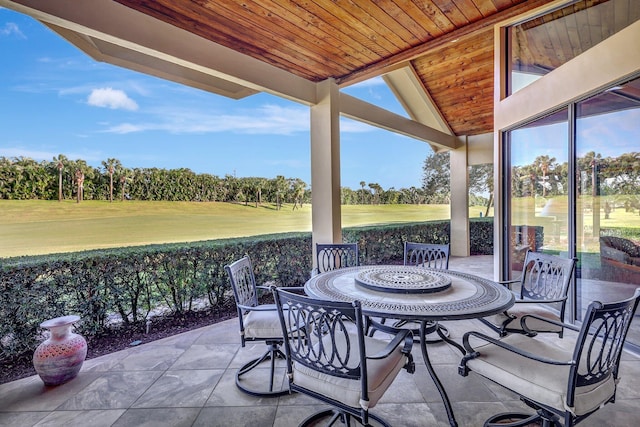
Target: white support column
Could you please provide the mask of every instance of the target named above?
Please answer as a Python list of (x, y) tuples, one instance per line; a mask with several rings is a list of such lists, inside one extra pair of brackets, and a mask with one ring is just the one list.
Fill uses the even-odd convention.
[[(317, 104), (311, 107), (311, 122), (310, 126), (311, 140), (311, 176), (312, 198), (312, 242), (314, 249), (316, 243), (334, 243), (342, 241), (341, 225), (340, 186), (340, 130), (339, 126), (340, 114), (339, 102), (340, 96), (337, 84), (332, 78), (317, 84)], [(314, 268), (316, 262), (314, 257)]]
[(464, 144), (459, 148), (450, 151), (450, 176), (451, 200), (450, 207), (451, 211), (450, 244), (450, 252), (452, 256), (460, 256), (465, 257), (470, 255), (470, 242), (468, 196), (469, 191), (468, 150), (468, 143), (464, 137)]

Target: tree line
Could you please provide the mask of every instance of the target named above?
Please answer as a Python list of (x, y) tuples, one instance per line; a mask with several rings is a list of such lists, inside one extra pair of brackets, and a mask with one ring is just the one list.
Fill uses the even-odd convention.
[[(83, 160), (72, 160), (60, 154), (49, 161), (36, 161), (27, 157), (6, 158), (0, 156), (0, 199), (23, 200), (35, 199), (46, 200), (111, 200), (231, 202), (250, 204), (257, 206), (262, 203), (273, 203), (279, 208), (285, 203), (293, 204), (294, 210), (311, 200), (311, 191), (302, 179), (279, 176), (275, 178), (220, 176), (203, 173), (199, 175), (187, 168), (172, 169), (152, 168), (125, 168), (119, 160), (111, 158), (101, 162), (101, 167), (92, 167)], [(428, 199), (421, 188), (399, 189), (391, 188), (386, 190), (376, 183), (366, 183), (362, 181), (360, 189), (354, 191), (346, 186), (341, 189), (342, 204), (413, 204), (426, 203)]]
[[(577, 158), (577, 173), (576, 178), (578, 194), (588, 196), (615, 196), (615, 203), (628, 209), (640, 209), (640, 152), (623, 153), (616, 157), (604, 157), (598, 153), (591, 151)], [(568, 162), (558, 162), (556, 158), (548, 155), (541, 155), (534, 158), (530, 164), (512, 166), (509, 171), (512, 197), (539, 197), (548, 198), (567, 194), (569, 174)], [(429, 155), (424, 163), (422, 191), (426, 198), (425, 203), (449, 203), (450, 195), (450, 176), (449, 151)], [(484, 203), (488, 210), (492, 203), (493, 193), (493, 164), (485, 164), (471, 167), (469, 173), (470, 205), (480, 206)], [(489, 195), (488, 199), (479, 195)]]
[[(618, 196), (632, 207), (640, 207), (640, 153), (636, 152), (623, 153), (616, 157), (604, 157), (600, 154), (590, 151), (577, 159), (577, 191), (579, 195), (602, 196)], [(531, 164), (512, 167), (511, 172), (511, 181), (512, 193), (514, 197), (528, 197), (535, 196), (550, 197), (567, 194), (567, 186), (569, 175), (568, 162), (559, 163), (555, 157), (543, 155), (535, 158)]]
[[(311, 200), (311, 190), (302, 179), (279, 176), (275, 178), (220, 176), (204, 173), (199, 175), (187, 168), (172, 169), (152, 168), (125, 168), (118, 159), (112, 158), (102, 161), (100, 167), (92, 167), (83, 160), (72, 160), (61, 154), (50, 161), (36, 161), (27, 157), (8, 158), (0, 156), (0, 199), (25, 200), (33, 199), (48, 200), (111, 200), (232, 202), (258, 205), (262, 203), (274, 203), (279, 208), (284, 203), (292, 203), (294, 209)], [(385, 190), (379, 183), (360, 181), (360, 188), (341, 187), (341, 204), (436, 204), (449, 203), (450, 189), (449, 153), (430, 154), (424, 162), (422, 186), (397, 189), (393, 187)], [(478, 195), (492, 192), (492, 165), (484, 165), (478, 168), (472, 168), (470, 176), (471, 191), (470, 204), (491, 204), (485, 197)]]
[(52, 200), (127, 200), (160, 201), (240, 202), (257, 205), (264, 202), (275, 203), (279, 209), (283, 203), (293, 203), (295, 207), (301, 206), (309, 199), (306, 183), (300, 179), (281, 176), (271, 179), (256, 177), (237, 178), (229, 174), (222, 178), (212, 174), (198, 174), (186, 168), (174, 169), (148, 168), (125, 168), (118, 159), (108, 159), (101, 162), (101, 167), (91, 167), (83, 160), (72, 160), (63, 155), (59, 155), (48, 161), (39, 162), (27, 157), (10, 158), (0, 157), (0, 199), (25, 200), (31, 199)]

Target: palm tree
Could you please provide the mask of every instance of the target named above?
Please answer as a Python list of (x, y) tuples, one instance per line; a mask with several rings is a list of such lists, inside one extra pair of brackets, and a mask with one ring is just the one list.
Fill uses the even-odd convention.
[(372, 189), (373, 193), (373, 197), (372, 204), (379, 204), (380, 202), (380, 195), (383, 190), (383, 188), (377, 183), (369, 183), (368, 186)]
[(267, 184), (267, 180), (263, 178), (257, 178), (256, 183), (256, 189), (255, 187), (256, 193), (256, 207), (260, 204), (261, 206), (262, 202), (262, 191), (263, 187)]
[(113, 178), (114, 168), (113, 166), (109, 166), (108, 171), (110, 178), (110, 190), (109, 197), (111, 203), (113, 200)]
[(124, 201), (125, 195), (126, 178), (124, 175), (120, 177), (120, 180), (122, 192), (122, 199), (120, 200)]
[(364, 205), (364, 198), (365, 188), (366, 182), (364, 181), (360, 181), (361, 191), (361, 204)]
[(293, 193), (294, 203), (293, 210), (295, 210), (298, 204), (302, 209), (305, 192), (306, 184), (301, 179), (297, 178), (292, 181)]
[(543, 155), (537, 157), (534, 161), (534, 165), (540, 169), (542, 173), (542, 184), (543, 192), (542, 196), (546, 198), (546, 191), (549, 186), (547, 182), (547, 175), (552, 165), (552, 164), (556, 162), (556, 157), (550, 157), (547, 155)]
[(284, 195), (286, 192), (287, 182), (284, 176), (278, 175), (275, 179), (276, 200), (276, 204), (277, 210), (281, 209), (283, 201)]
[(60, 154), (59, 156), (53, 158), (53, 162), (56, 163), (56, 168), (57, 166), (59, 176), (58, 177), (58, 201), (61, 202), (63, 198), (62, 184), (63, 182), (63, 174), (64, 164), (67, 159), (64, 155)]
[(113, 178), (114, 172), (119, 171), (123, 168), (119, 160), (112, 158), (110, 158), (105, 161), (102, 161), (102, 165), (104, 169), (108, 174), (110, 178), (110, 186), (109, 199), (111, 203), (113, 200)]
[(588, 193), (590, 186), (593, 192), (593, 184), (597, 181), (595, 172), (597, 171), (599, 165), (602, 161), (602, 155), (599, 153), (595, 154), (594, 150), (586, 153), (583, 157), (578, 159), (578, 167), (579, 171), (584, 172), (591, 175), (592, 179), (590, 180), (587, 179), (578, 186), (578, 190), (584, 190)]
[(83, 185), (85, 177), (83, 172), (79, 169), (77, 169), (75, 175), (77, 186), (77, 204), (78, 202), (79, 204), (83, 197)]

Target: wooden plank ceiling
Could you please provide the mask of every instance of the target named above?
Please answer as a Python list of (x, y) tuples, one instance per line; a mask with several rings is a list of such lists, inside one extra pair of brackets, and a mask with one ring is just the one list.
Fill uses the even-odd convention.
[(491, 132), (493, 128), (493, 24), (545, 4), (551, 0), (260, 0), (197, 0), (187, 1), (165, 0), (114, 0), (119, 3), (209, 40), (260, 60), (314, 82), (334, 78), (342, 87), (410, 64), (456, 135), (472, 135)]
[(537, 74), (545, 74), (565, 63), (619, 31), (640, 19), (640, 1), (634, 0), (588, 0), (575, 3), (544, 16), (531, 20), (516, 28), (512, 55), (514, 67), (524, 72), (529, 72)]

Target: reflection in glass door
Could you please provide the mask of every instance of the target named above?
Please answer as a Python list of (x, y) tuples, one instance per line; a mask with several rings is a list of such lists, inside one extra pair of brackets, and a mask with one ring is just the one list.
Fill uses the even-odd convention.
[[(598, 95), (577, 104), (576, 136), (577, 172), (576, 180), (577, 200), (577, 254), (579, 261), (579, 271), (577, 289), (583, 312), (590, 301), (597, 300), (605, 302), (629, 297), (640, 283), (640, 78), (625, 84), (616, 86)], [(634, 321), (627, 341), (640, 346), (640, 325)]]
[(567, 110), (563, 109), (510, 132), (509, 136), (510, 166), (510, 191), (511, 195), (510, 208), (510, 249), (509, 253), (512, 276), (517, 278), (522, 270), (524, 257), (527, 250), (557, 254), (562, 253), (566, 255), (568, 248), (568, 194), (567, 175), (568, 154), (567, 137), (568, 133)]

